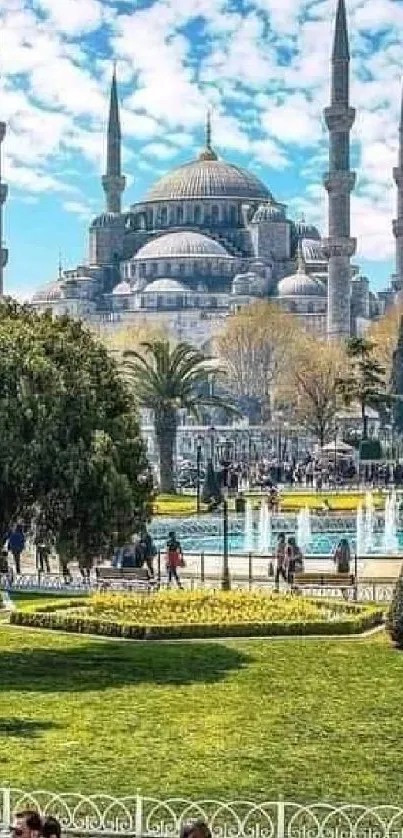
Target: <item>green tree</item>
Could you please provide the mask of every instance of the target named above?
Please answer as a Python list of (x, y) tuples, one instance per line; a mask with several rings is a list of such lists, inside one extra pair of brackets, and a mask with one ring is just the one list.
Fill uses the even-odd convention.
[(394, 428), (399, 434), (403, 434), (403, 317), (401, 317), (400, 322), (397, 345), (393, 355), (392, 365), (391, 384), (393, 403), (392, 415)]
[(389, 403), (389, 396), (385, 387), (385, 371), (383, 366), (379, 363), (374, 354), (375, 344), (363, 338), (356, 337), (349, 340), (347, 347), (348, 368), (346, 374), (338, 379), (338, 389), (344, 402), (348, 406), (357, 402), (360, 408), (362, 423), (362, 437), (365, 441), (368, 437), (368, 417), (367, 408), (382, 409)]
[(400, 649), (403, 647), (403, 575), (401, 574), (396, 584), (391, 604), (389, 610), (386, 623), (386, 627), (392, 639)]
[(208, 395), (207, 383), (213, 371), (212, 360), (188, 343), (182, 342), (174, 346), (167, 341), (143, 342), (140, 351), (125, 351), (123, 368), (138, 404), (152, 411), (154, 419), (155, 435), (159, 451), (160, 473), (160, 488), (162, 492), (175, 492), (174, 469), (174, 456), (178, 423), (178, 411), (183, 408), (198, 420), (200, 415), (200, 409), (204, 407), (221, 407), (227, 410), (231, 410), (228, 400), (216, 394)]
[(87, 564), (95, 555), (102, 555), (131, 534), (139, 522), (147, 518), (152, 488), (144, 446), (140, 438), (138, 421), (132, 407), (130, 392), (121, 379), (118, 368), (107, 352), (79, 322), (37, 314), (27, 307), (7, 301), (0, 304), (0, 424), (2, 431), (0, 443), (0, 526), (4, 536), (13, 520), (22, 519), (27, 527), (35, 527), (48, 542), (64, 549), (67, 558), (74, 557)]

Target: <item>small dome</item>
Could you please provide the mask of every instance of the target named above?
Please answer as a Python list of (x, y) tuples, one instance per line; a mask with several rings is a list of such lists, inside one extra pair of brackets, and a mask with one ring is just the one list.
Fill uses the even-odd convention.
[(253, 216), (252, 223), (270, 222), (281, 221), (285, 219), (284, 209), (280, 206), (274, 203), (267, 203), (260, 205)]
[(277, 297), (308, 297), (317, 296), (322, 297), (326, 296), (326, 290), (323, 284), (318, 280), (306, 274), (304, 267), (301, 265), (296, 273), (284, 278), (277, 284)]
[(91, 229), (107, 227), (120, 226), (120, 225), (124, 226), (124, 216), (118, 213), (106, 212), (101, 214), (94, 219), (91, 224)]
[(271, 200), (271, 194), (263, 183), (252, 173), (235, 165), (217, 159), (215, 154), (202, 154), (199, 159), (188, 163), (166, 174), (153, 186), (146, 196), (146, 201), (160, 201), (205, 198), (230, 198)]
[(60, 281), (53, 281), (44, 286), (37, 291), (33, 296), (32, 301), (35, 302), (50, 302), (58, 300), (62, 297), (62, 287)]
[(316, 239), (304, 239), (301, 241), (302, 249), (302, 253), (305, 261), (310, 262), (326, 262), (321, 241)]
[(135, 254), (134, 259), (138, 261), (146, 259), (188, 257), (228, 257), (230, 256), (223, 246), (213, 239), (198, 233), (189, 231), (183, 231), (163, 235), (154, 238), (146, 244)]
[(303, 217), (300, 221), (296, 222), (294, 226), (296, 235), (298, 240), (305, 239), (309, 239), (317, 241), (321, 241), (321, 236), (317, 228), (314, 225), (307, 223)]
[(129, 282), (125, 281), (121, 281), (113, 290), (113, 295), (128, 295), (132, 293), (132, 290), (130, 285)]
[(144, 293), (184, 293), (185, 291), (187, 294), (189, 289), (186, 288), (180, 283), (178, 281), (167, 278), (162, 278), (154, 281), (147, 285), (143, 292)]
[(250, 289), (251, 276), (254, 277), (254, 275), (249, 273), (243, 273), (235, 276), (232, 283), (232, 294), (237, 295), (249, 295)]

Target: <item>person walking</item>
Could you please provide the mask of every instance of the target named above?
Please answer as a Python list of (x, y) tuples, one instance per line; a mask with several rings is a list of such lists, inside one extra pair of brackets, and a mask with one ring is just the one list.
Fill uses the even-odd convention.
[(7, 549), (12, 554), (14, 561), (16, 575), (21, 575), (21, 556), (25, 546), (25, 536), (21, 524), (17, 524), (10, 534), (8, 540)]
[(143, 563), (146, 564), (150, 580), (154, 578), (154, 573), (153, 560), (157, 554), (156, 548), (152, 538), (146, 527), (145, 526), (141, 533), (140, 538), (141, 551), (142, 549)]
[(286, 538), (284, 533), (280, 533), (278, 537), (275, 553), (276, 566), (275, 575), (275, 590), (279, 592), (279, 587), (280, 575), (285, 582), (287, 582), (286, 552)]
[(289, 537), (286, 552), (287, 576), (288, 583), (292, 589), (294, 584), (295, 574), (303, 572), (304, 568), (303, 554), (296, 541), (296, 537)]
[(170, 586), (173, 578), (179, 588), (183, 588), (178, 572), (178, 567), (184, 567), (183, 551), (180, 543), (176, 536), (174, 531), (169, 532), (166, 548), (166, 567), (168, 574), (168, 585)]

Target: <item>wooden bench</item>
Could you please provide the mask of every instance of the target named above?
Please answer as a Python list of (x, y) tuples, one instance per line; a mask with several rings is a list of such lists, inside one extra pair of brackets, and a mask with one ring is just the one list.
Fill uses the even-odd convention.
[(158, 587), (156, 581), (150, 578), (146, 568), (118, 568), (107, 566), (101, 566), (96, 568), (96, 576), (98, 585), (100, 589), (105, 590), (109, 588), (121, 588), (146, 592), (150, 592)]
[(342, 590), (356, 588), (356, 582), (354, 574), (348, 573), (305, 572), (295, 573), (294, 580), (293, 589), (298, 590), (304, 588), (318, 589), (322, 590), (338, 588)]

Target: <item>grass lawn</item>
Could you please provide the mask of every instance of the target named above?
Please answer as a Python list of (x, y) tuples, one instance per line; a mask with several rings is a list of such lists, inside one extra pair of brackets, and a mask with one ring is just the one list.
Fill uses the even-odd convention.
[(138, 790), (152, 795), (235, 798), (317, 800), (397, 803), (403, 796), (403, 723), (402, 708), (403, 656), (392, 648), (384, 635), (356, 642), (299, 640), (171, 644), (136, 644), (102, 641), (4, 627), (0, 628), (0, 783), (26, 788), (133, 794)]

